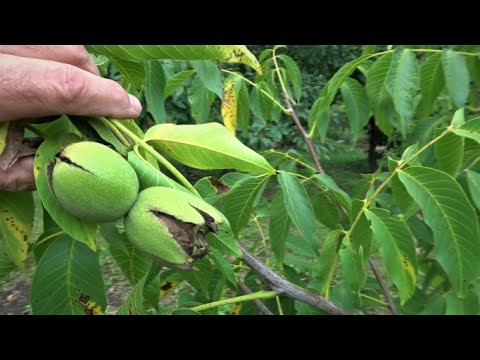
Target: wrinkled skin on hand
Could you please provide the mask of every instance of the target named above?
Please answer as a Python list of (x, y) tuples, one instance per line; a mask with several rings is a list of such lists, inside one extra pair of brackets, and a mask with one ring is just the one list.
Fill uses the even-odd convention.
[[(121, 119), (137, 117), (141, 111), (140, 102), (134, 96), (130, 95), (116, 82), (100, 77), (96, 65), (83, 46), (73, 45), (0, 45), (0, 124), (7, 122), (11, 124), (36, 122), (38, 118), (44, 118), (48, 116), (65, 114), (83, 116), (102, 116)], [(16, 131), (8, 131), (7, 148), (0, 152), (0, 190), (15, 191), (33, 190), (35, 186), (33, 171), (33, 155), (36, 151), (23, 144), (23, 140), (17, 134), (23, 134), (23, 126), (15, 125)]]

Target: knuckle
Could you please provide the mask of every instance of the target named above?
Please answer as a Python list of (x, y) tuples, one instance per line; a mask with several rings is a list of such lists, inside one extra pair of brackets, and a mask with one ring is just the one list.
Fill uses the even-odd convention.
[(87, 89), (87, 85), (86, 81), (84, 77), (78, 69), (70, 65), (66, 65), (60, 69), (56, 70), (56, 76), (53, 77), (54, 82), (54, 86), (56, 94), (62, 101), (69, 104), (74, 102), (81, 97), (85, 95)]

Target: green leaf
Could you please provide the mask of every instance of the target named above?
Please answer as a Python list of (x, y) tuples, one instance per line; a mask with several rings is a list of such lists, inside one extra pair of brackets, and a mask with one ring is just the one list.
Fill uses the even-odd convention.
[(197, 73), (204, 86), (209, 90), (214, 93), (222, 99), (223, 97), (223, 86), (222, 75), (218, 67), (214, 62), (210, 61), (205, 61), (199, 60), (190, 62)]
[(250, 102), (247, 88), (242, 78), (236, 75), (230, 75), (225, 81), (223, 100), (221, 106), (221, 112), (224, 124), (227, 129), (234, 134), (238, 126), (245, 132), (248, 128), (250, 111), (249, 107)]
[(370, 112), (369, 101), (365, 89), (359, 82), (349, 77), (341, 86), (341, 91), (346, 107), (347, 114), (350, 126), (352, 130), (352, 144), (355, 144), (365, 125), (367, 124), (370, 117)]
[(271, 120), (272, 111), (274, 104), (272, 101), (265, 93), (270, 94), (273, 98), (273, 93), (268, 83), (263, 81), (257, 84), (257, 87), (254, 87), (250, 95), (251, 102), (251, 106), (253, 114), (261, 120), (266, 121), (264, 122)]
[(237, 103), (237, 126), (245, 133), (247, 133), (250, 122), (250, 101), (248, 89), (246, 84), (241, 77), (239, 81), (238, 79), (236, 83), (240, 82), (237, 98), (238, 98)]
[(477, 295), (473, 292), (469, 292), (465, 298), (461, 298), (457, 297), (455, 293), (450, 292), (444, 295), (446, 300), (446, 315), (479, 315), (479, 300)]
[(348, 78), (359, 65), (370, 57), (370, 55), (364, 55), (354, 60), (349, 62), (341, 67), (327, 83), (322, 90), (318, 98), (313, 105), (309, 113), (308, 122), (312, 134), (318, 133), (323, 142), (324, 141), (327, 133), (329, 120), (329, 107), (343, 82)]
[(135, 171), (139, 180), (140, 190), (142, 190), (151, 187), (158, 186), (169, 187), (188, 192), (190, 193), (190, 191), (179, 184), (156, 168), (152, 165), (141, 159), (135, 152), (132, 151), (128, 153), (128, 161)]
[(150, 61), (145, 63), (145, 96), (147, 104), (147, 110), (153, 117), (156, 123), (164, 123), (166, 120), (166, 116), (164, 104), (165, 97), (164, 93), (165, 89), (165, 73), (161, 62), (157, 61)]
[(47, 249), (57, 238), (66, 233), (62, 229), (57, 226), (48, 229), (39, 237), (38, 242), (34, 245), (33, 250), (35, 261), (38, 263), (41, 258)]
[(200, 260), (195, 263), (195, 267), (199, 270), (187, 271), (181, 272), (181, 276), (193, 287), (202, 294), (205, 298), (209, 299), (209, 291), (208, 287), (212, 274), (213, 270), (208, 258), (203, 258), (205, 259)]
[(37, 314), (75, 315), (80, 314), (102, 314), (106, 307), (105, 289), (97, 255), (83, 244), (65, 235), (52, 242), (38, 263), (32, 283), (31, 296), (32, 313)]
[(206, 123), (210, 121), (210, 114), (212, 105), (215, 97), (214, 93), (207, 89), (202, 82), (198, 76), (193, 79), (191, 86), (188, 89), (188, 99), (191, 106), (191, 113), (196, 122), (201, 124)]
[(458, 108), (462, 108), (465, 104), (468, 96), (470, 79), (468, 69), (464, 57), (455, 51), (450, 49), (445, 49), (442, 53), (442, 62), (446, 85), (450, 97), (453, 103)]
[(271, 176), (266, 175), (262, 175), (258, 176), (245, 178), (235, 183), (231, 190), (226, 193), (222, 196), (220, 205), (218, 206), (222, 212), (229, 221), (234, 235), (237, 236), (242, 229), (248, 222), (252, 213), (252, 208), (256, 197), (262, 186)]
[(122, 60), (123, 59), (110, 58), (111, 61), (114, 67), (120, 72), (124, 79), (136, 92), (134, 95), (138, 96), (139, 92), (142, 87), (145, 76), (145, 72), (143, 64), (141, 64), (134, 62)]
[[(266, 79), (267, 83), (271, 92), (271, 96), (275, 99), (280, 103), (282, 102), (280, 95), (280, 91), (281, 91), (279, 83), (277, 80), (277, 75), (275, 70), (272, 70), (267, 74)], [(280, 121), (282, 111), (277, 105), (272, 103), (271, 112), (268, 118), (275, 122)], [(283, 79), (287, 79), (288, 82), (288, 77), (285, 69), (280, 67), (280, 71)], [(288, 95), (293, 98), (289, 87), (287, 87)]]
[(135, 285), (131, 291), (127, 298), (117, 312), (116, 315), (140, 315), (145, 313), (144, 302), (144, 291), (146, 279), (148, 274), (146, 273)]
[(268, 173), (273, 174), (275, 171), (262, 156), (258, 154), (244, 145), (223, 126), (217, 123), (210, 123), (201, 125), (183, 125), (165, 124), (157, 125), (149, 129), (145, 136), (145, 140), (152, 143), (178, 161), (188, 166), (199, 169), (235, 169), (242, 171), (256, 173)]
[[(116, 315), (140, 315), (145, 313), (145, 301), (152, 300), (154, 308), (158, 302), (160, 287), (160, 282), (157, 276), (161, 268), (161, 266), (154, 262), (149, 266), (148, 270), (134, 286), (129, 295), (117, 312)], [(158, 280), (156, 288), (151, 286), (155, 281), (154, 279)], [(150, 295), (149, 291), (153, 291)]]
[(375, 53), (376, 50), (378, 46), (376, 45), (363, 45), (362, 48), (362, 55), (369, 55)]
[(328, 299), (329, 297), (329, 293), (330, 285), (338, 263), (339, 257), (338, 253), (340, 246), (340, 235), (343, 233), (339, 230), (333, 230), (327, 234), (315, 268), (316, 274), (316, 279), (319, 283), (320, 294), (324, 296)]
[(183, 85), (186, 81), (188, 79), (194, 74), (195, 74), (195, 70), (186, 70), (177, 73), (168, 78), (166, 82), (164, 93), (164, 95), (165, 99), (172, 95), (174, 92), (178, 87)]
[(404, 220), (397, 220), (392, 217), (387, 210), (381, 209), (376, 209), (370, 210), (366, 209), (365, 214), (367, 218), (371, 223), (371, 227), (376, 242), (384, 261), (384, 263), (389, 275), (399, 292), (402, 306), (412, 295), (415, 291), (417, 269), (416, 250), (413, 240), (413, 236)]
[(10, 273), (11, 271), (15, 269), (15, 265), (10, 259), (10, 258), (7, 253), (6, 244), (5, 240), (2, 237), (1, 232), (0, 235), (0, 280)]
[[(443, 122), (443, 118), (437, 117), (429, 117), (417, 121), (414, 127), (411, 131), (408, 138), (407, 137), (407, 142), (409, 145), (417, 143), (419, 147), (423, 147), (427, 143), (433, 138), (433, 130)], [(433, 147), (430, 147), (420, 154), (418, 158), (422, 164), (426, 164), (433, 165), (434, 155), (434, 151)]]
[(453, 118), (452, 116), (451, 124), (449, 125), (456, 127), (465, 124), (464, 108), (460, 108), (455, 112)]
[(420, 73), (420, 85), (422, 97), (418, 106), (416, 114), (418, 118), (426, 117), (432, 113), (434, 103), (440, 94), (445, 85), (444, 76), (442, 66), (442, 57), (440, 53), (429, 56), (421, 66)]
[(277, 57), (283, 62), (286, 69), (289, 81), (292, 85), (297, 102), (300, 101), (302, 93), (302, 75), (300, 70), (296, 62), (292, 58), (287, 55), (282, 54)]
[(392, 100), (386, 86), (387, 76), (391, 67), (393, 54), (392, 53), (388, 53), (381, 56), (370, 68), (367, 74), (365, 87), (375, 119), (376, 124), (385, 135), (390, 136), (393, 129), (392, 125), (395, 112)]
[(14, 262), (17, 267), (22, 268), (27, 257), (27, 253), (29, 246), (28, 241), (32, 233), (32, 228), (34, 217), (34, 212), (35, 208), (31, 192), (8, 192), (0, 191), (0, 234), (5, 244), (5, 249), (10, 259)]
[[(448, 134), (439, 139), (434, 145), (436, 160), (437, 158), (437, 165), (438, 169), (443, 171), (454, 177), (457, 175), (461, 168), (463, 163), (464, 143), (464, 138), (451, 133)], [(442, 129), (437, 129), (434, 136), (439, 136), (443, 132)]]
[(350, 211), (351, 204), (352, 200), (350, 196), (346, 192), (340, 188), (332, 178), (327, 175), (323, 174), (315, 174), (312, 178), (320, 183), (324, 187), (334, 193), (339, 203), (349, 211)]
[(434, 245), (433, 234), (430, 228), (426, 225), (424, 221), (420, 219), (416, 216), (412, 216), (406, 221), (412, 233), (416, 239), (421, 241), (427, 244)]
[(363, 260), (364, 256), (362, 247), (357, 251), (352, 248), (349, 238), (345, 237), (343, 240), (343, 244), (344, 248), (339, 251), (342, 263), (342, 269), (346, 280), (349, 285), (354, 292), (358, 293), (363, 286), (366, 280), (367, 276), (364, 270), (363, 264)]
[(459, 184), (449, 175), (438, 170), (420, 167), (410, 167), (399, 172), (399, 177), (409, 193), (421, 207), (425, 221), (434, 232), (436, 258), (445, 271), (459, 296), (464, 296), (468, 289), (468, 284), (476, 278), (480, 271), (478, 264), (480, 260), (480, 232), (475, 211)]
[(233, 289), (237, 290), (237, 282), (235, 273), (231, 265), (217, 250), (213, 249), (211, 249), (210, 253), (212, 260), (216, 263), (218, 267), (225, 277), (230, 284), (232, 285)]
[(478, 117), (467, 122), (459, 127), (455, 128), (452, 129), (452, 132), (459, 136), (466, 137), (471, 139), (479, 143), (480, 143), (480, 117)]
[(113, 223), (109, 223), (100, 225), (100, 231), (102, 235), (108, 242), (110, 252), (114, 260), (131, 283), (134, 284), (138, 283), (148, 271), (151, 263), (151, 261), (135, 247), (128, 240), (125, 233), (119, 234), (118, 230)]
[[(418, 210), (418, 206), (413, 199), (409, 194), (404, 186), (399, 179), (398, 175), (394, 175), (390, 182), (390, 186), (392, 190), (393, 200), (394, 198), (395, 203), (399, 208), (402, 214), (402, 219), (409, 219)], [(389, 158), (388, 164), (389, 166), (389, 170), (392, 171), (398, 166), (398, 162), (393, 160)]]
[(108, 143), (114, 146), (117, 151), (124, 156), (127, 154), (127, 147), (121, 143), (118, 139), (106, 125), (101, 121), (97, 118), (90, 117), (87, 121), (95, 130), (102, 139)]
[(470, 193), (471, 196), (478, 210), (480, 210), (480, 174), (476, 172), (469, 170), (466, 173), (467, 181)]
[(291, 221), (286, 208), (282, 191), (277, 191), (277, 192), (271, 204), (271, 211), (269, 225), (269, 238), (271, 247), (278, 265), (281, 270), (283, 267), (283, 262), (285, 254), (285, 242), (291, 223)]
[(314, 246), (316, 245), (315, 224), (315, 217), (311, 203), (307, 193), (302, 183), (294, 175), (280, 170), (278, 180), (281, 187), (287, 212), (292, 222), (295, 226), (304, 236), (307, 241)]
[(400, 118), (400, 130), (404, 138), (406, 138), (409, 122), (414, 116), (416, 107), (418, 103), (417, 92), (420, 86), (419, 67), (417, 59), (414, 53), (409, 49), (397, 48), (394, 52), (390, 69), (386, 81), (386, 87), (392, 98), (396, 110)]
[(67, 134), (60, 138), (54, 136), (50, 136), (41, 144), (36, 153), (34, 164), (34, 172), (37, 190), (44, 207), (48, 212), (56, 223), (69, 235), (76, 240), (84, 243), (96, 252), (95, 234), (97, 225), (84, 222), (65, 211), (56, 198), (50, 187), (47, 172), (47, 167), (53, 160), (56, 153), (62, 148), (67, 145), (79, 141), (77, 137), (71, 134)]
[(211, 247), (220, 251), (224, 255), (242, 256), (242, 253), (238, 246), (237, 242), (235, 238), (232, 230), (229, 224), (228, 225), (224, 219), (224, 223), (220, 224), (217, 234), (209, 233), (207, 237), (208, 242)]
[(318, 221), (326, 226), (331, 229), (335, 229), (339, 225), (340, 217), (339, 211), (337, 207), (326, 194), (322, 192), (317, 192), (314, 196), (312, 200), (312, 204), (315, 215)]
[(477, 85), (478, 86), (480, 86), (480, 57), (476, 56), (477, 57), (469, 56), (465, 59), (467, 60), (467, 64), (469, 71), (470, 75)]
[[(372, 242), (372, 238), (373, 234), (371, 230), (370, 225), (363, 212), (357, 224), (353, 229), (350, 235), (349, 242), (355, 251), (359, 253), (359, 249), (362, 248), (362, 252), (364, 256), (363, 259), (364, 264), (368, 259), (370, 252)], [(350, 214), (350, 223), (352, 224), (361, 210), (365, 202), (357, 199), (353, 199)]]
[(88, 48), (98, 54), (107, 55), (110, 59), (115, 58), (122, 59), (134, 62), (140, 62), (158, 59), (187, 60), (215, 60), (223, 62), (238, 63), (242, 63), (251, 67), (261, 73), (260, 65), (258, 61), (252, 53), (243, 45), (89, 45)]

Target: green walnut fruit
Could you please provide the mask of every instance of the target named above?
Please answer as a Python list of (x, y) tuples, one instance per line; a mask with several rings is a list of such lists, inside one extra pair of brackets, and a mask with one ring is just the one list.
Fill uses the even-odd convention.
[(52, 189), (60, 204), (71, 214), (85, 221), (96, 223), (110, 222), (123, 217), (135, 202), (139, 189), (139, 183), (136, 173), (129, 163), (118, 153), (104, 145), (93, 142), (78, 142), (63, 148), (55, 157), (55, 162), (50, 164), (49, 170), (50, 182)]
[(205, 256), (208, 252), (208, 243), (205, 238), (208, 232), (218, 232), (218, 224), (222, 223), (221, 213), (201, 199), (184, 191), (165, 187), (151, 187), (140, 192), (137, 200), (127, 215), (125, 221), (125, 228), (126, 234), (131, 243), (143, 252), (172, 267), (182, 269), (191, 269), (195, 261)]

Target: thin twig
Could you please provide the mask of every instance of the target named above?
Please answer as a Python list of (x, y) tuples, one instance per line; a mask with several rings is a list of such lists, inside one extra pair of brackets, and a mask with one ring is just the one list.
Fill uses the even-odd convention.
[(388, 306), (390, 310), (393, 315), (399, 315), (398, 309), (397, 309), (389, 290), (382, 278), (378, 269), (373, 259), (371, 258), (370, 257), (369, 262), (370, 266), (382, 290), (384, 297), (388, 304)]
[(254, 293), (231, 298), (224, 299), (217, 301), (209, 303), (203, 304), (190, 308), (191, 310), (199, 312), (210, 309), (226, 305), (237, 303), (239, 302), (252, 301), (256, 299), (261, 299), (272, 298), (278, 295), (278, 291), (265, 291), (261, 290), (261, 291)]
[(243, 254), (243, 262), (249, 266), (253, 270), (274, 290), (290, 297), (308, 304), (325, 311), (330, 314), (335, 315), (348, 315), (349, 313), (344, 310), (323, 297), (302, 288), (288, 281), (274, 272), (264, 264), (256, 257), (247, 250), (243, 245), (239, 243), (239, 246)]
[(325, 173), (319, 161), (318, 156), (311, 140), (308, 134), (305, 130), (298, 118), (295, 111), (292, 106), (291, 102), (288, 98), (287, 94), (284, 94), (284, 100), (290, 112), (290, 116), (291, 116), (297, 128), (301, 134), (307, 146), (313, 161), (316, 169), (318, 173), (323, 174)]
[[(256, 299), (251, 301), (259, 310), (263, 315), (274, 315), (260, 300)], [(243, 282), (239, 281), (237, 284), (244, 294), (251, 294), (253, 293), (249, 287), (245, 284)]]

